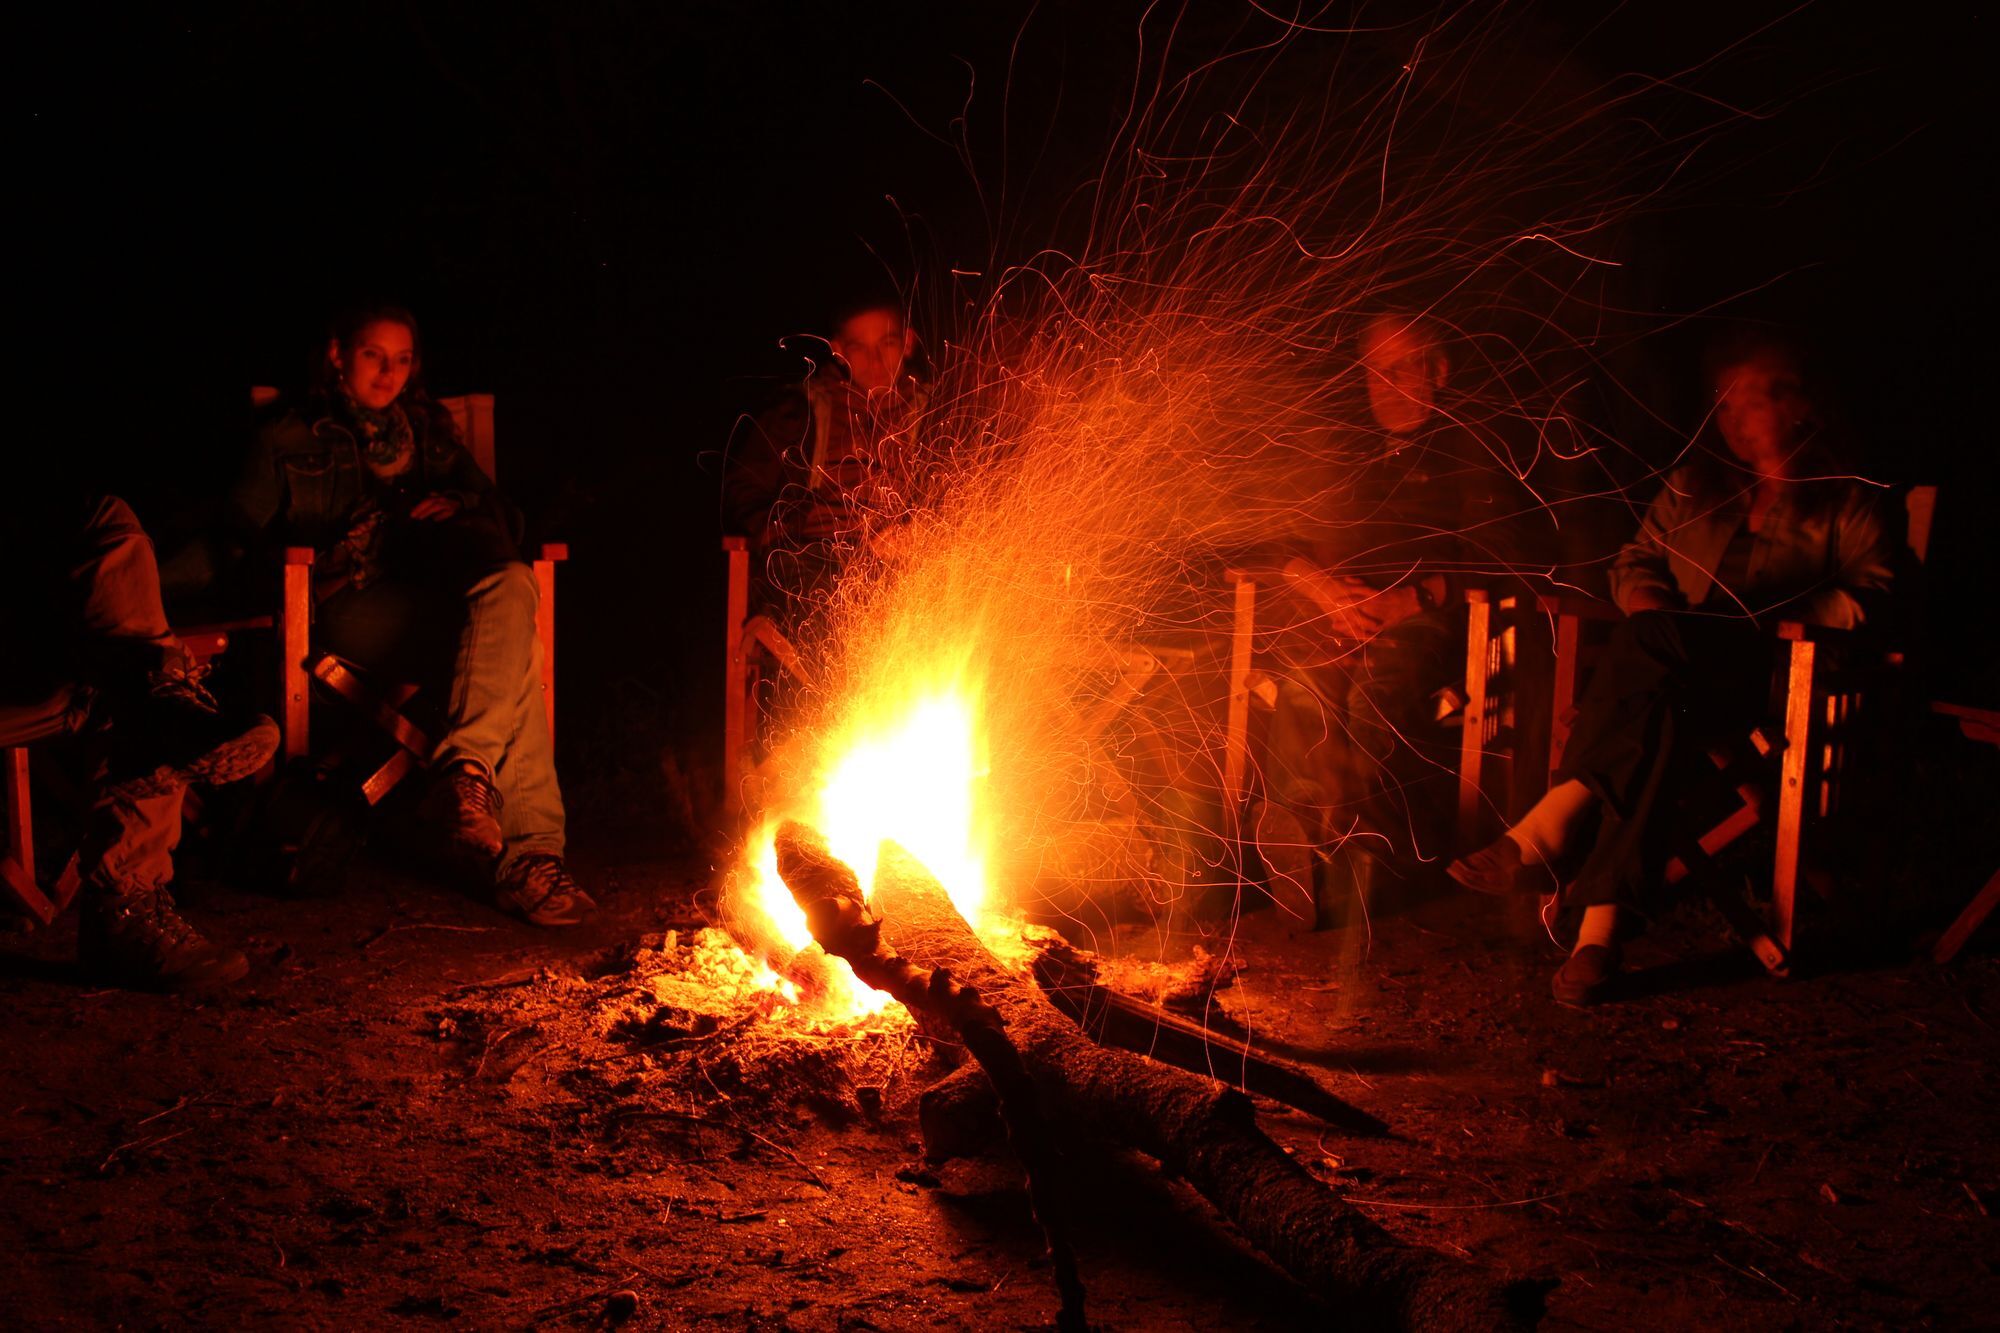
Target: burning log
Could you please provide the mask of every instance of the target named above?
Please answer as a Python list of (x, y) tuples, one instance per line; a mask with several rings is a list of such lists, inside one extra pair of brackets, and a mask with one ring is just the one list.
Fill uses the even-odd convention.
[(827, 952), (847, 961), (861, 981), (889, 993), (921, 1020), (945, 1029), (973, 1055), (995, 1089), (1011, 1139), (1027, 1170), (1032, 1204), (1047, 1238), (1061, 1305), (1057, 1326), (1064, 1333), (1088, 1333), (1083, 1311), (1084, 1294), (1072, 1251), (1049, 1194), (1059, 1153), (1043, 1115), (1035, 1087), (1005, 1029), (1005, 1021), (976, 991), (957, 982), (944, 967), (923, 968), (901, 958), (880, 940), (881, 922), (872, 918), (853, 870), (832, 856), (815, 830), (789, 822), (777, 834), (776, 847), (780, 875), (806, 914), (811, 933)]
[[(1487, 1328), (1517, 1326), (1526, 1321), (1510, 1300), (1520, 1293), (1486, 1274), (1394, 1238), (1340, 1200), (1258, 1129), (1248, 1097), (1207, 1078), (1094, 1044), (1046, 999), (1031, 978), (1009, 970), (986, 949), (935, 879), (898, 847), (884, 845), (873, 898), (883, 918), (868, 925), (871, 944), (884, 931), (902, 966), (947, 973), (997, 1014), (1048, 1123), (1137, 1148), (1194, 1187), (1257, 1246), (1314, 1294), (1370, 1325), (1408, 1328)], [(796, 850), (787, 863), (787, 838), (817, 843), (816, 835), (790, 825), (779, 838), (780, 870), (800, 900), (820, 896), (792, 875), (824, 875)], [(948, 1038), (958, 1030), (924, 988), (905, 986), (900, 998), (925, 1030)], [(807, 908), (813, 933), (831, 953), (850, 941), (820, 934), (827, 912)], [(1002, 1105), (1021, 1097), (1002, 1087)]]

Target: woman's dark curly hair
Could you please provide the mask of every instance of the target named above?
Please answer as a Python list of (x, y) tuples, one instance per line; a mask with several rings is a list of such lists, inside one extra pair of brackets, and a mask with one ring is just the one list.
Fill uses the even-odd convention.
[[(414, 351), (411, 373), (398, 400), (411, 418), (421, 418), (428, 429), (426, 438), (434, 442), (456, 439), (456, 428), (449, 412), (431, 395), (423, 377), (424, 362), (423, 337), (417, 319), (406, 306), (384, 302), (362, 302), (343, 308), (329, 323), (326, 337), (350, 354), (363, 331), (379, 322), (397, 323), (409, 331)], [(315, 359), (310, 388), (312, 396), (330, 403), (338, 401), (340, 372), (323, 350)]]

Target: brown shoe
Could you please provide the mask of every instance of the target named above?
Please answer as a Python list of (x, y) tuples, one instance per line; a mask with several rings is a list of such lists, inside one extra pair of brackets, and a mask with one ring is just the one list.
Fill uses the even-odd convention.
[(1546, 865), (1530, 867), (1524, 864), (1519, 846), (1511, 837), (1503, 835), (1487, 847), (1451, 863), (1447, 874), (1463, 887), (1492, 896), (1509, 896), (1535, 894), (1546, 896), (1556, 893), (1560, 886), (1553, 871)]
[(78, 939), (79, 962), (86, 977), (94, 982), (134, 990), (176, 992), (199, 991), (236, 982), (248, 973), (248, 961), (240, 951), (207, 940), (179, 915), (171, 895), (165, 890), (88, 891), (81, 906)]
[(475, 764), (460, 761), (435, 777), (418, 811), (425, 821), (439, 828), (453, 848), (467, 856), (487, 861), (497, 860), (505, 844), (499, 818), (503, 800), (485, 771)]
[(561, 858), (548, 854), (531, 854), (520, 858), (501, 876), (496, 886), (496, 906), (530, 923), (546, 927), (568, 926), (580, 923), (595, 911), (595, 902), (569, 875)]
[(279, 728), (269, 716), (240, 714), (225, 710), (203, 685), (208, 668), (173, 665), (149, 674), (142, 689), (112, 704), (112, 744), (105, 786), (110, 793), (133, 799), (162, 795), (195, 781), (221, 785), (253, 775), (269, 760), (280, 742)]
[(1552, 978), (1552, 994), (1559, 1003), (1574, 1007), (1589, 1007), (1602, 1001), (1621, 973), (1620, 954), (1615, 946), (1597, 945), (1583, 945), (1574, 951)]

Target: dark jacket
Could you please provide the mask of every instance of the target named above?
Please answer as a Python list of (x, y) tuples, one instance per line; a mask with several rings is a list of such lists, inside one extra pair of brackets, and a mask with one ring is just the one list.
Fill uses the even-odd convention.
[(913, 502), (908, 466), (927, 401), (927, 387), (907, 375), (892, 391), (865, 395), (836, 373), (826, 371), (785, 395), (769, 409), (741, 424), (731, 444), (724, 480), (724, 519), (728, 531), (748, 536), (759, 551), (855, 537), (876, 526), (901, 520)]
[[(1742, 587), (1724, 589), (1724, 600), (1748, 615), (1771, 614), (1844, 630), (1879, 621), (1887, 607), (1897, 561), (1895, 529), (1884, 509), (1881, 490), (1855, 481), (1831, 481), (1818, 484), (1839, 489), (1832, 504), (1815, 507), (1802, 503), (1799, 486), (1785, 488), (1755, 537)], [(1638, 535), (1621, 549), (1609, 576), (1614, 600), (1629, 613), (1632, 597), (1642, 589), (1666, 593), (1693, 608), (1708, 599), (1725, 552), (1747, 517), (1748, 497), (1741, 494), (1705, 501), (1692, 474), (1685, 469), (1672, 473), (1648, 509)]]
[[(232, 519), (246, 546), (310, 546), (322, 553), (343, 540), (362, 502), (378, 493), (380, 486), (368, 469), (354, 433), (317, 397), (297, 407), (278, 407), (259, 426), (246, 467), (231, 496)], [(417, 474), (411, 488), (418, 494), (448, 494), (459, 500), (466, 515), (486, 514), (504, 528), (509, 524), (493, 484), (456, 437), (448, 415), (440, 409), (408, 412), (415, 441)]]
[(1364, 437), (1369, 457), (1355, 460), (1334, 512), (1325, 518), (1312, 555), (1318, 565), (1381, 587), (1393, 586), (1413, 576), (1444, 574), (1449, 590), (1480, 583), (1546, 562), (1551, 539), (1547, 517), (1530, 493), (1509, 475), (1502, 443), (1442, 415), (1410, 439), (1377, 434)]

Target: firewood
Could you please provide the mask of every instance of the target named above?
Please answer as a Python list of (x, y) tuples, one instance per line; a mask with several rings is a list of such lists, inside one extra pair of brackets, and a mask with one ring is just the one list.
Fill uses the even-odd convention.
[(881, 923), (871, 914), (854, 871), (832, 855), (818, 832), (790, 820), (776, 834), (776, 853), (780, 876), (807, 916), (809, 931), (826, 952), (847, 961), (862, 982), (887, 992), (927, 1025), (960, 1041), (978, 1062), (997, 1093), (1002, 1117), (1028, 1176), (1030, 1200), (1048, 1242), (1053, 1273), (1061, 1302), (1057, 1322), (1060, 1333), (1087, 1333), (1083, 1289), (1063, 1221), (1053, 1204), (1053, 1186), (1061, 1156), (1033, 1083), (999, 1015), (973, 988), (963, 985), (942, 966), (917, 966), (881, 940)]
[(1392, 1328), (1497, 1328), (1525, 1326), (1532, 1293), (1466, 1264), (1400, 1241), (1349, 1206), (1260, 1131), (1248, 1097), (1211, 1079), (1094, 1044), (1045, 998), (1031, 977), (1011, 971), (988, 951), (935, 879), (902, 849), (884, 844), (872, 899), (889, 946), (919, 966), (947, 970), (1000, 1014), (1023, 1065), (1039, 1090), (1047, 1120), (1079, 1135), (1116, 1141), (1139, 1150), (1188, 1183), (1259, 1248), (1310, 1291), (1364, 1325)]
[(1343, 1132), (1363, 1136), (1385, 1136), (1390, 1128), (1380, 1119), (1343, 1100), (1302, 1067), (1255, 1050), (1249, 1045), (1159, 1006), (1122, 994), (1096, 980), (1090, 957), (1065, 944), (1044, 942), (1032, 964), (1032, 974), (1052, 1003), (1100, 1044), (1119, 1047), (1201, 1075), (1224, 1071), (1243, 1089), (1315, 1116)]

